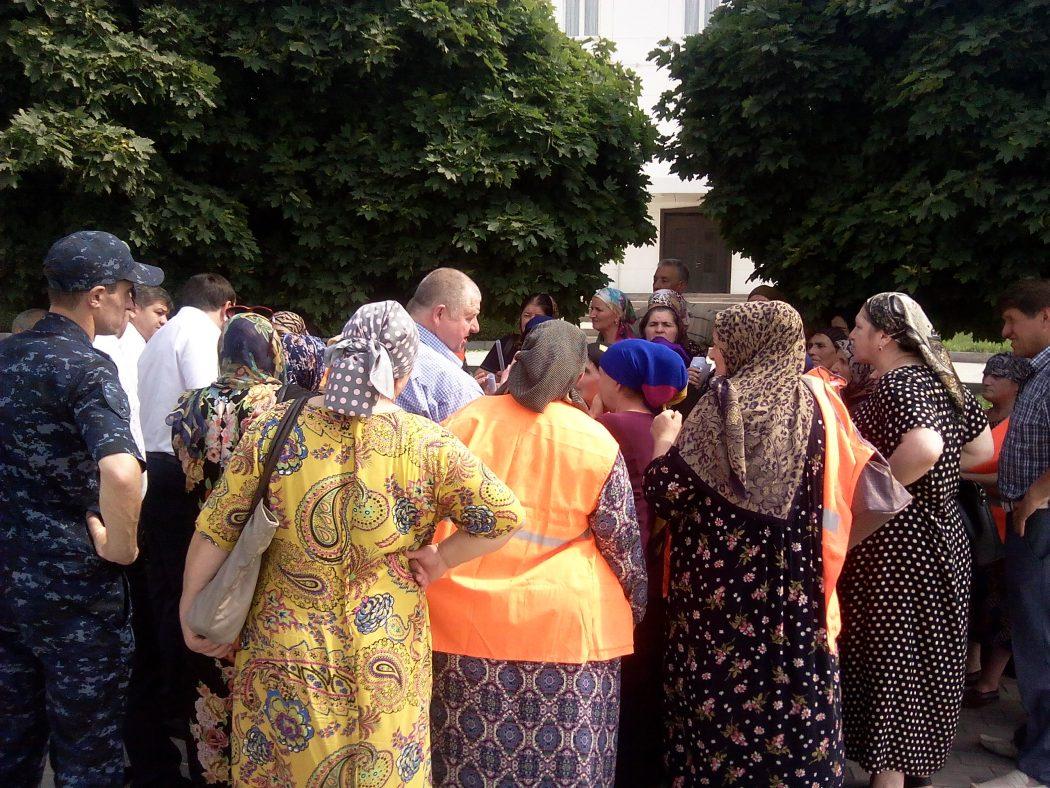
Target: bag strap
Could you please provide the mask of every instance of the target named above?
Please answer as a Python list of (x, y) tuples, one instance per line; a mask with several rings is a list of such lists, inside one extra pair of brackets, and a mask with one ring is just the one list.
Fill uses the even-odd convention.
[(252, 501), (249, 513), (254, 512), (267, 493), (268, 486), (280, 456), (280, 452), (292, 429), (303, 406), (310, 397), (301, 397), (293, 400), (282, 418), (273, 441), (270, 446), (265, 460), (263, 470), (259, 478), (259, 484)]

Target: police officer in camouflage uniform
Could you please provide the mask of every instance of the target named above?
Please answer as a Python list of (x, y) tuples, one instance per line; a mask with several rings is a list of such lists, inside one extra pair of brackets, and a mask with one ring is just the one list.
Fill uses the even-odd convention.
[(158, 285), (164, 277), (160, 269), (135, 262), (126, 244), (108, 233), (83, 230), (55, 242), (43, 263), (51, 302), (50, 312), (31, 330), (0, 341), (0, 737), (0, 786), (38, 786), (48, 745), (57, 785), (123, 786), (122, 724), (132, 645), (129, 611), (121, 567), (135, 560), (142, 462), (130, 431), (128, 399), (119, 385), (115, 363), (91, 345), (94, 335), (117, 333), (132, 302), (134, 284)]

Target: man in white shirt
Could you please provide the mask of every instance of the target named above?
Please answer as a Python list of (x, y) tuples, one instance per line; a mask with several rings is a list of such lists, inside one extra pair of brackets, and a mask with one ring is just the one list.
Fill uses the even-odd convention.
[(397, 399), (397, 404), (408, 412), (424, 416), (440, 424), (452, 414), (484, 394), (478, 382), (462, 368), (461, 354), (465, 352), (469, 336), (479, 331), (478, 317), (481, 303), (480, 288), (465, 274), (453, 268), (438, 268), (423, 278), (406, 307), (418, 326), (420, 342), (416, 362), (407, 385)]
[[(218, 274), (199, 274), (190, 278), (179, 292), (180, 310), (149, 337), (138, 363), (139, 396), (149, 482), (140, 520), (140, 546), (142, 559), (127, 571), (133, 602), (133, 626), (136, 644), (125, 729), (125, 746), (130, 760), (129, 780), (136, 785), (178, 785), (183, 781), (178, 771), (181, 757), (159, 720), (178, 719), (185, 726), (193, 713), (197, 675), (207, 675), (211, 661), (189, 651), (184, 645), (178, 613), (184, 563), (198, 508), (195, 498), (186, 493), (184, 474), (171, 446), (171, 431), (165, 420), (184, 391), (209, 386), (218, 376), (218, 342), (228, 309), (237, 299), (231, 283)], [(191, 775), (199, 784), (201, 768), (191, 735), (187, 737), (187, 756)]]
[(148, 342), (152, 337), (167, 321), (174, 311), (173, 302), (169, 293), (163, 287), (154, 287), (142, 286), (136, 288), (135, 308), (132, 312), (131, 321), (143, 339), (143, 343)]
[(140, 398), (144, 434), (147, 452), (173, 454), (170, 430), (165, 418), (176, 406), (179, 397), (184, 391), (209, 386), (218, 376), (217, 344), (226, 316), (226, 309), (236, 301), (235, 291), (225, 278), (214, 274), (198, 274), (187, 281), (180, 294), (181, 309), (151, 337), (139, 361)]
[[(112, 335), (96, 335), (92, 343), (94, 347), (109, 356), (117, 368), (119, 382), (129, 401), (130, 413), (130, 426), (132, 437), (141, 454), (145, 457), (145, 446), (141, 427), (138, 391), (138, 374), (137, 367), (138, 353), (135, 341), (140, 337), (130, 322), (130, 310), (125, 312), (125, 321), (118, 334)], [(147, 476), (143, 473), (143, 488), (144, 492)]]
[(130, 314), (130, 328), (121, 337), (123, 349), (128, 357), (136, 365), (136, 380), (138, 361), (149, 339), (166, 323), (169, 316), (173, 311), (173, 303), (171, 297), (163, 287), (140, 286), (136, 288), (135, 305)]

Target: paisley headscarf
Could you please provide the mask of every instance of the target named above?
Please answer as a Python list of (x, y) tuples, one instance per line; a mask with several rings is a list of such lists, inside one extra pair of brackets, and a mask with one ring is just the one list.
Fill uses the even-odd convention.
[(594, 295), (608, 305), (613, 311), (617, 317), (617, 329), (616, 340), (620, 340), (634, 337), (633, 326), (637, 318), (631, 300), (620, 290), (615, 288), (608, 287), (597, 290)]
[(983, 375), (998, 377), (1010, 380), (1019, 385), (1025, 382), (1032, 373), (1032, 362), (1028, 359), (1005, 351), (994, 355), (989, 358), (983, 371)]
[(575, 390), (575, 385), (584, 369), (588, 357), (586, 335), (577, 327), (563, 320), (548, 320), (529, 330), (510, 370), (507, 382), (499, 393), (508, 393), (521, 405), (536, 412), (542, 412), (551, 402), (568, 398), (579, 407), (585, 407), (580, 396)]
[(219, 377), (212, 385), (184, 393), (166, 420), (172, 431), (172, 446), (182, 465), (186, 478), (186, 490), (191, 491), (204, 477), (204, 462), (209, 461), (225, 466), (242, 433), (257, 416), (273, 407), (285, 378), (285, 359), (282, 345), (270, 321), (260, 315), (248, 313), (235, 315), (224, 326), (218, 343)]
[(783, 519), (789, 514), (805, 465), (815, 402), (801, 379), (805, 361), (805, 339), (802, 319), (792, 307), (781, 301), (736, 303), (717, 314), (713, 329), (725, 360), (726, 377), (713, 379), (709, 391), (698, 400), (676, 443), (681, 456), (706, 485), (733, 504), (748, 511)]
[(687, 339), (689, 319), (688, 305), (683, 296), (675, 291), (667, 289), (662, 289), (654, 292), (648, 301), (646, 312), (642, 318), (639, 329), (642, 333), (653, 309), (659, 308), (670, 309), (674, 315), (678, 330), (677, 343), (684, 345)]
[(340, 414), (351, 416), (369, 416), (381, 396), (393, 400), (395, 395), (394, 382), (409, 375), (414, 365), (419, 343), (418, 331), (415, 322), (404, 308), (394, 300), (362, 305), (346, 323), (340, 336), (326, 351), (326, 365), (331, 368), (324, 395), (324, 407)]
[(906, 294), (897, 292), (884, 292), (869, 298), (864, 307), (873, 326), (889, 335), (906, 351), (918, 353), (926, 366), (932, 370), (946, 389), (957, 411), (964, 410), (966, 401), (963, 386), (955, 371), (950, 358), (927, 316), (917, 302)]

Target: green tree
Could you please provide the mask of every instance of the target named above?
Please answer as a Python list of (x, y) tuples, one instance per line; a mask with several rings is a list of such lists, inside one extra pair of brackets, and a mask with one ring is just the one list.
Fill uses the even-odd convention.
[(441, 264), (455, 264), (475, 274), (491, 307), (507, 314), (525, 293), (543, 288), (562, 300), (571, 314), (582, 295), (605, 282), (599, 267), (655, 235), (647, 218), (648, 182), (641, 167), (655, 152), (655, 130), (637, 104), (639, 83), (598, 44), (587, 49), (560, 33), (545, 0), (290, 2), (183, 0), (14, 0), (0, 9), (0, 259), (5, 286), (0, 304), (13, 311), (42, 296), (39, 262), (50, 241), (75, 228), (100, 227), (127, 238), (144, 259), (164, 266), (173, 284), (204, 268), (228, 274), (246, 301), (295, 308), (334, 331), (353, 305), (370, 298), (405, 296), (423, 272)]
[(1050, 2), (1038, 0), (736, 0), (716, 12), (707, 30), (680, 45), (667, 42), (652, 56), (678, 80), (677, 88), (663, 97), (659, 113), (680, 125), (677, 134), (665, 140), (664, 153), (680, 176), (707, 177), (711, 187), (704, 208), (719, 222), (730, 245), (753, 259), (759, 274), (777, 282), (813, 314), (854, 305), (875, 292), (893, 288), (914, 293), (944, 330), (991, 328), (994, 296), (1013, 279), (1050, 271)]

